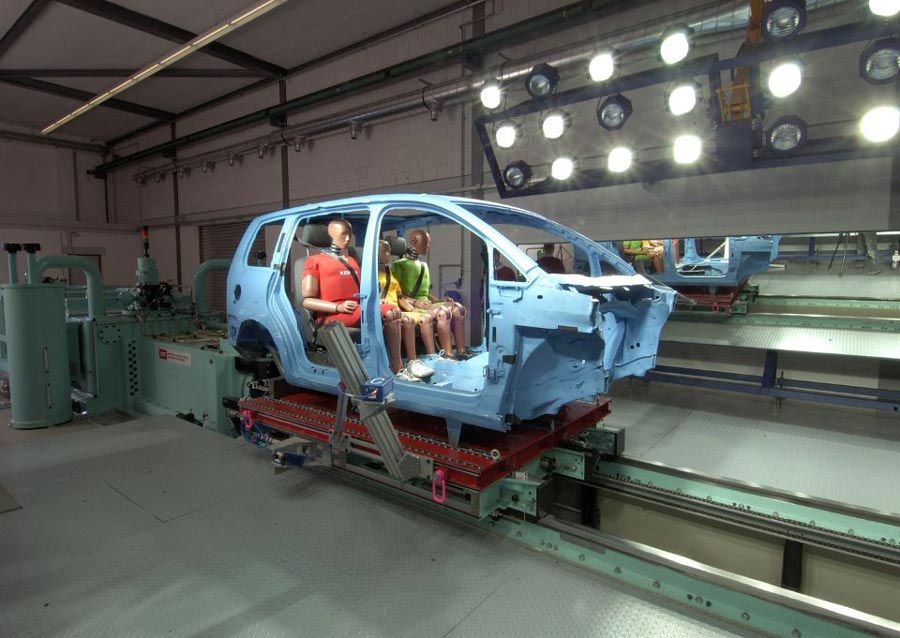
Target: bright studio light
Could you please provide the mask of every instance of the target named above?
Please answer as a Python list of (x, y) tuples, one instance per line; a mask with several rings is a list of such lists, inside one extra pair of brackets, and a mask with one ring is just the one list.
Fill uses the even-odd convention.
[(875, 143), (885, 142), (893, 138), (897, 133), (900, 128), (900, 110), (892, 106), (880, 106), (870, 110), (860, 119), (860, 131), (864, 138), (869, 141)]
[(768, 80), (768, 86), (769, 90), (774, 97), (779, 98), (787, 97), (796, 91), (800, 86), (802, 82), (802, 68), (800, 63), (794, 60), (778, 63), (770, 73)]
[(564, 156), (554, 160), (551, 167), (551, 174), (554, 179), (562, 181), (570, 178), (574, 171), (574, 159)]
[(686, 83), (676, 87), (669, 93), (667, 102), (668, 108), (672, 115), (678, 116), (686, 114), (692, 111), (695, 107), (697, 103), (697, 92), (694, 84)]
[(894, 17), (900, 10), (900, 0), (869, 0), (868, 5), (871, 12), (875, 15), (881, 17)]
[(565, 131), (567, 124), (567, 117), (562, 111), (554, 111), (549, 113), (542, 119), (541, 124), (543, 135), (548, 139), (554, 140), (560, 138)]
[(621, 173), (626, 171), (631, 167), (633, 159), (633, 153), (628, 147), (616, 147), (610, 151), (607, 160), (607, 166), (609, 171), (615, 173)]
[(502, 97), (502, 92), (498, 83), (494, 82), (489, 82), (482, 86), (480, 94), (480, 99), (484, 107), (488, 109), (495, 109), (500, 105)]
[(590, 61), (588, 70), (591, 78), (594, 82), (601, 82), (609, 80), (613, 76), (615, 69), (614, 55), (610, 52), (603, 52), (594, 56)]
[(495, 139), (498, 146), (505, 149), (511, 148), (515, 143), (517, 138), (518, 128), (514, 122), (508, 121), (504, 121), (499, 124), (495, 132)]
[(690, 28), (684, 25), (676, 25), (665, 30), (661, 39), (659, 53), (660, 58), (666, 65), (672, 65), (682, 61), (688, 56), (690, 49), (690, 44), (689, 37), (691, 33)]
[(690, 134), (682, 135), (675, 139), (673, 146), (673, 155), (674, 161), (678, 164), (692, 164), (698, 160), (702, 152), (702, 141), (698, 136)]

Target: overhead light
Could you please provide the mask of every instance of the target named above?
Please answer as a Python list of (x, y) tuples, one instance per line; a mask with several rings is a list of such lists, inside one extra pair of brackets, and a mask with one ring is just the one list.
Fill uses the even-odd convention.
[(288, 0), (262, 0), (248, 9), (244, 9), (227, 20), (216, 25), (186, 43), (178, 45), (175, 49), (131, 75), (114, 87), (95, 96), (73, 111), (43, 129), (42, 134), (48, 134), (149, 77), (168, 67), (194, 52), (245, 24), (282, 4)]
[(165, 178), (165, 174), (160, 172), (156, 172), (155, 174), (154, 172), (154, 179), (157, 184), (164, 180)]
[(860, 133), (869, 141), (875, 143), (885, 142), (893, 138), (897, 133), (900, 128), (900, 110), (893, 106), (880, 106), (867, 111), (860, 121)]
[(134, 176), (134, 180), (138, 187), (139, 188), (143, 187), (146, 181), (146, 177), (142, 174), (139, 174)]
[(482, 88), (480, 94), (480, 99), (483, 106), (488, 109), (495, 109), (500, 105), (502, 98), (502, 90), (499, 82), (491, 80), (482, 85)]
[(694, 110), (697, 103), (697, 85), (693, 82), (687, 82), (676, 86), (667, 96), (666, 104), (668, 109), (672, 115), (679, 116), (686, 114)]
[(673, 157), (675, 162), (682, 165), (695, 163), (699, 159), (702, 152), (702, 141), (698, 136), (691, 134), (685, 134), (676, 138), (673, 145)]
[(608, 80), (614, 75), (615, 69), (615, 60), (612, 51), (606, 51), (595, 54), (591, 59), (589, 63), (588, 71), (591, 78), (594, 82), (603, 82)]
[(430, 116), (431, 121), (437, 121), (439, 114), (442, 109), (442, 104), (439, 100), (433, 99), (428, 104), (428, 108)]
[(505, 168), (503, 173), (505, 182), (512, 190), (519, 190), (525, 187), (529, 182), (533, 174), (531, 166), (523, 161), (518, 161), (509, 165)]
[(554, 179), (562, 181), (569, 179), (573, 174), (575, 167), (575, 163), (574, 159), (568, 156), (561, 156), (554, 160), (551, 166), (551, 175)]
[[(294, 148), (295, 152), (301, 152), (306, 145), (306, 138), (299, 136), (294, 139)], [(230, 162), (229, 163), (230, 165), (234, 165)]]
[(803, 67), (802, 63), (796, 60), (790, 60), (777, 63), (770, 73), (768, 79), (768, 87), (770, 92), (774, 97), (779, 98), (787, 97), (795, 92), (800, 86), (802, 82)]
[(258, 147), (258, 156), (260, 159), (264, 158), (264, 157), (268, 151), (269, 147), (268, 144), (263, 144)]
[(806, 5), (805, 0), (771, 0), (765, 3), (762, 19), (762, 33), (764, 38), (774, 41), (785, 41), (800, 33), (806, 25)]
[(201, 169), (203, 173), (207, 173), (209, 170), (213, 169), (215, 165), (212, 161), (206, 160), (208, 161), (203, 161), (201, 165)]
[(886, 84), (894, 81), (900, 70), (900, 40), (893, 37), (876, 41), (867, 46), (860, 56), (859, 65), (860, 77), (872, 84)]
[(525, 82), (525, 88), (529, 95), (534, 99), (541, 99), (550, 96), (557, 88), (559, 78), (558, 71), (549, 64), (543, 63), (533, 67), (526, 77)]
[(518, 135), (519, 126), (514, 122), (510, 120), (505, 120), (498, 125), (495, 131), (495, 139), (498, 146), (505, 149), (511, 148), (514, 145)]
[(565, 131), (570, 121), (569, 117), (564, 111), (555, 110), (544, 115), (541, 121), (541, 128), (544, 136), (548, 139), (557, 139), (561, 137)]
[(869, 0), (868, 5), (869, 9), (875, 16), (888, 18), (895, 16), (900, 10), (900, 0)]
[(349, 131), (351, 140), (356, 140), (362, 128), (362, 126), (359, 122), (355, 121), (351, 121), (349, 125)]
[(188, 176), (190, 172), (190, 168), (186, 166), (180, 166), (177, 171), (177, 175), (179, 179), (183, 179)]
[(807, 139), (807, 125), (801, 118), (794, 116), (787, 116), (777, 119), (766, 134), (766, 146), (773, 153), (779, 155), (786, 155), (800, 148)]
[(231, 168), (232, 167), (234, 166), (236, 162), (240, 161), (241, 156), (237, 153), (231, 153), (228, 157), (228, 164)]
[(671, 65), (679, 63), (688, 56), (690, 49), (690, 38), (693, 33), (693, 29), (683, 24), (669, 26), (662, 34), (660, 40), (659, 57), (666, 65)]
[(625, 124), (632, 113), (632, 102), (620, 94), (616, 94), (607, 98), (597, 109), (596, 113), (599, 125), (603, 128), (610, 131), (621, 129)]
[(607, 158), (607, 167), (610, 172), (617, 173), (621, 173), (627, 171), (631, 167), (633, 160), (633, 153), (628, 147), (620, 146), (611, 150)]

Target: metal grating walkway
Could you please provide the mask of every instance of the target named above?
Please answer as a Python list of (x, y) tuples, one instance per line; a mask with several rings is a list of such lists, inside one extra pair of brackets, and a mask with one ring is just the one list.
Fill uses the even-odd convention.
[(896, 416), (825, 406), (786, 403), (780, 412), (773, 411), (771, 399), (750, 398), (692, 388), (651, 386), (644, 389), (638, 381), (629, 388), (623, 383), (615, 392), (607, 424), (626, 428), (625, 454), (630, 457), (693, 470), (720, 477), (738, 480), (900, 515), (900, 493), (894, 488), (900, 461), (900, 430)]
[(0, 625), (8, 636), (348, 636), (644, 636), (705, 637), (743, 635), (655, 599), (624, 589), (475, 529), (459, 527), (316, 474), (292, 472), (274, 477), (267, 456), (242, 443), (168, 417), (151, 417), (103, 427), (55, 428), (51, 433), (32, 431), (0, 446), (0, 480), (23, 507), (0, 516)]

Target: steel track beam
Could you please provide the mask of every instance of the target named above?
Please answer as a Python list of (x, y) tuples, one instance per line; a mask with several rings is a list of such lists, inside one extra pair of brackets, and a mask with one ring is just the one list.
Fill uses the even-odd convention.
[[(31, 90), (59, 96), (81, 101), (91, 100), (95, 94), (70, 87), (31, 78), (5, 79), (0, 78), (0, 82)], [(101, 106), (159, 120), (172, 120), (176, 117), (175, 113), (115, 98), (111, 98), (102, 103)]]
[(31, 3), (13, 24), (11, 28), (0, 38), (0, 58), (4, 55), (21, 36), (25, 34), (28, 29), (43, 11), (51, 0), (33, 0)]
[[(0, 79), (34, 78), (45, 77), (83, 77), (92, 78), (109, 77), (113, 78), (130, 76), (134, 73), (134, 69), (99, 68), (95, 69), (78, 69), (66, 68), (60, 69), (41, 68), (37, 69), (0, 69)], [(171, 67), (155, 72), (153, 77), (200, 78), (260, 78), (260, 73), (254, 71), (241, 69), (184, 69)]]
[[(198, 34), (104, 0), (55, 0), (60, 3), (163, 39), (182, 44), (195, 38)], [(217, 42), (204, 46), (202, 50), (206, 54), (272, 78), (280, 77), (285, 72), (283, 68)]]

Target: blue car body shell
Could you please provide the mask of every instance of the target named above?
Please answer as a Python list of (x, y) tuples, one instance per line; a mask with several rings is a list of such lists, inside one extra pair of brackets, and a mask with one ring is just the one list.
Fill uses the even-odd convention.
[(725, 238), (724, 251), (721, 256), (703, 257), (697, 253), (695, 238), (684, 239), (684, 254), (676, 266), (672, 240), (664, 240), (664, 271), (654, 275), (654, 279), (670, 286), (700, 286), (712, 288), (739, 286), (751, 276), (768, 270), (770, 263), (777, 258), (780, 236), (739, 236)]
[[(360, 301), (363, 310), (358, 350), (371, 378), (390, 376), (379, 311), (377, 244), (383, 232), (395, 231), (403, 236), (410, 228), (446, 223), (459, 224), (486, 244), (487, 272), (493, 272), (494, 248), (525, 281), (500, 281), (487, 277), (484, 292), (484, 333), (472, 359), (456, 361), (430, 356), (424, 362), (436, 371), (429, 383), (395, 382), (395, 407), (445, 418), (449, 429), (465, 424), (504, 431), (514, 422), (556, 413), (571, 400), (590, 399), (606, 392), (611, 381), (630, 375), (642, 375), (655, 365), (660, 330), (672, 310), (674, 291), (636, 274), (627, 262), (579, 233), (532, 212), (490, 202), (446, 196), (393, 194), (351, 198), (301, 206), (265, 215), (253, 220), (241, 241), (228, 274), (227, 313), (229, 340), (238, 348), (260, 343), (276, 353), (286, 381), (295, 386), (336, 394), (339, 380), (336, 369), (311, 361), (284, 283), (293, 239), (300, 224), (342, 216), (354, 219), (355, 236), (362, 247)], [(548, 274), (494, 226), (510, 223), (548, 232), (572, 243), (581, 261), (590, 271), (585, 274)], [(250, 265), (253, 241), (262, 225), (284, 220), (269, 266)], [(413, 217), (391, 214), (399, 210), (416, 211)]]

